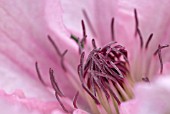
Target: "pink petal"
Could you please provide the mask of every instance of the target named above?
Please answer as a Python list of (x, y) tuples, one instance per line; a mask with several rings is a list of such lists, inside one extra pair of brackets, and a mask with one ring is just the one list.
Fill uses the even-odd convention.
[(56, 114), (55, 112), (59, 112), (57, 114), (66, 114), (65, 111), (64, 113), (58, 103), (54, 101), (50, 101), (46, 102), (36, 99), (33, 99), (27, 98), (23, 95), (19, 95), (21, 94), (17, 92), (12, 94), (7, 94), (2, 91), (0, 91), (0, 113), (3, 114), (20, 114), (18, 113), (27, 114)]
[(112, 41), (111, 30), (111, 24), (112, 18), (115, 18), (115, 14), (117, 10), (117, 0), (107, 1), (103, 0), (99, 0), (101, 1), (99, 2), (96, 0), (93, 1), (93, 6), (91, 7), (94, 7), (93, 21), (95, 25), (95, 30), (97, 31), (96, 34), (97, 32), (97, 37), (101, 44), (104, 45), (111, 41)]
[(82, 30), (81, 24), (81, 20), (84, 19), (83, 13), (82, 11), (85, 7), (90, 5), (91, 2), (89, 3), (86, 1), (72, 0), (71, 2), (67, 0), (61, 0), (61, 4), (63, 11), (63, 17), (64, 25), (69, 29), (75, 32), (76, 33), (80, 33)]
[[(101, 44), (103, 45), (111, 41), (112, 40), (111, 35), (111, 21), (114, 16), (117, 9), (117, 0), (113, 0), (108, 2), (103, 0), (97, 1), (98, 0), (85, 1), (73, 0), (72, 2), (64, 0), (61, 1), (63, 7), (64, 13), (64, 20), (65, 24), (67, 27), (75, 32), (81, 33), (82, 32), (81, 21), (83, 19), (85, 23), (86, 27), (87, 35), (90, 37), (94, 37), (98, 40), (99, 44)], [(90, 20), (93, 30), (91, 30), (91, 28), (89, 25), (87, 20), (86, 19), (84, 13), (83, 15), (83, 10), (85, 10)]]
[(166, 75), (170, 74), (170, 69), (169, 71), (170, 67), (170, 63), (168, 62), (167, 62), (163, 64), (163, 74)]
[(131, 101), (126, 102), (121, 104), (121, 114), (168, 114), (170, 111), (170, 104), (169, 100), (170, 92), (170, 79), (169, 75), (167, 76), (160, 76), (163, 78), (160, 78), (153, 83), (147, 84), (139, 84), (135, 89), (135, 99)]
[(76, 109), (73, 113), (74, 114), (90, 114), (85, 111), (80, 109)]
[[(56, 74), (56, 78), (62, 90), (65, 90), (65, 95), (73, 96), (74, 92), (67, 91), (73, 89), (69, 81), (65, 76), (65, 72), (63, 70), (60, 65), (60, 57), (56, 53), (53, 47), (49, 41), (47, 37), (48, 34), (52, 36), (57, 43), (56, 43), (61, 51), (62, 53), (64, 49), (69, 49), (68, 57), (67, 57), (69, 61), (72, 61), (72, 63), (67, 63), (73, 65), (74, 60), (75, 62), (76, 51), (75, 47), (68, 42), (66, 43), (65, 39), (67, 35), (58, 35), (54, 29), (61, 28), (57, 30), (62, 30), (62, 33), (64, 33), (64, 28), (63, 28), (60, 17), (62, 13), (61, 12), (58, 1), (51, 0), (47, 2), (46, 0), (40, 0), (36, 1), (24, 0), (26, 1), (20, 0), (11, 1), (7, 0), (1, 0), (0, 5), (0, 16), (2, 17), (0, 20), (1, 21), (0, 26), (0, 46), (1, 58), (2, 58), (0, 62), (1, 66), (6, 66), (0, 71), (6, 74), (4, 75), (1, 73), (5, 78), (10, 77), (14, 77), (10, 75), (12, 74), (16, 76), (16, 78), (22, 76), (28, 76), (25, 78), (30, 78), (37, 79), (37, 75), (35, 69), (35, 61), (38, 61), (40, 68), (40, 70), (44, 80), (50, 85), (48, 69), (52, 67), (57, 75)], [(52, 28), (51, 23), (56, 23), (56, 28)], [(8, 84), (13, 84), (14, 82), (8, 80)], [(61, 83), (60, 79), (61, 80), (65, 80), (66, 83)], [(53, 17), (49, 15), (57, 14)], [(49, 4), (53, 4), (57, 7), (52, 6)], [(12, 73), (12, 67), (16, 67), (14, 68)], [(31, 84), (32, 82), (27, 81)], [(7, 60), (9, 64), (6, 63)], [(5, 62), (4, 60), (5, 57)], [(5, 68), (5, 73), (4, 71)]]

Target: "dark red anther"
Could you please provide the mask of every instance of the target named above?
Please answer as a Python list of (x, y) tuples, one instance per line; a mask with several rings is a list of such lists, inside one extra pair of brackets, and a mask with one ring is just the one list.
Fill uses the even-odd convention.
[(153, 33), (151, 33), (146, 43), (145, 48), (146, 49), (147, 49), (152, 38), (153, 37)]
[(97, 47), (94, 39), (92, 39), (92, 45), (95, 50)]
[(59, 96), (64, 96), (62, 92), (60, 90), (56, 81), (55, 82), (54, 73), (53, 71), (50, 67), (49, 72), (51, 83), (52, 86), (55, 91), (55, 93), (56, 91)]
[[(70, 113), (71, 112), (67, 110), (63, 103), (62, 103), (62, 101), (60, 100), (60, 97), (64, 97), (63, 93), (60, 90), (56, 81), (55, 81), (55, 78), (54, 78), (54, 71), (51, 68), (49, 69), (49, 75), (50, 75), (51, 84), (55, 92), (55, 96), (56, 96), (56, 98), (58, 101), (63, 110), (62, 108), (65, 112)], [(59, 96), (61, 96), (59, 97)]]
[(111, 31), (112, 41), (116, 40), (115, 39), (114, 27), (114, 23), (115, 19), (113, 18), (112, 17), (111, 24)]
[(134, 13), (135, 21), (135, 31), (136, 29), (135, 33), (135, 37), (137, 35), (137, 31), (139, 26), (138, 15), (137, 16), (137, 11), (138, 10), (134, 9)]
[(59, 49), (55, 43), (49, 35), (48, 34), (48, 38), (50, 42), (53, 46), (55, 49), (56, 53), (60, 56), (62, 55)]
[(70, 111), (68, 111), (60, 99), (57, 92), (55, 90), (55, 94), (56, 98), (58, 101), (63, 110), (67, 113), (70, 113)]
[(137, 30), (139, 36), (140, 42), (140, 47), (143, 48), (143, 39), (140, 29)]
[(139, 35), (140, 43), (140, 47), (143, 48), (143, 38), (141, 32), (139, 28), (139, 22), (138, 18), (137, 11), (135, 8), (134, 10), (135, 24), (136, 24), (135, 27), (135, 36)]
[(86, 31), (85, 25), (83, 19), (81, 22), (82, 26), (83, 36), (82, 43), (85, 43), (86, 41), (87, 36)]
[(96, 33), (93, 27), (89, 17), (84, 9), (82, 11), (85, 18), (86, 23), (87, 21), (87, 25), (88, 25), (90, 30), (95, 37), (96, 35)]
[(68, 51), (69, 50), (65, 50), (61, 56), (61, 65), (65, 72), (66, 71), (67, 71), (64, 64), (64, 57)]
[(42, 84), (46, 86), (46, 84), (42, 78), (42, 77), (39, 70), (38, 63), (37, 61), (35, 64), (35, 66), (38, 77)]
[(164, 49), (165, 48), (169, 47), (169, 45), (163, 45), (165, 46), (158, 45), (158, 48), (154, 53), (155, 56), (159, 51), (160, 50)]
[(169, 45), (163, 45), (165, 46), (158, 45), (158, 49), (155, 51), (154, 55), (158, 54), (159, 59), (160, 63), (160, 74), (162, 74), (163, 70), (163, 62), (161, 52), (161, 50), (167, 47), (169, 47)]
[(80, 92), (76, 92), (76, 94), (73, 99), (73, 104), (74, 108), (78, 108), (77, 105), (77, 101), (79, 93)]
[(64, 71), (67, 71), (65, 66), (64, 63), (64, 57), (66, 54), (68, 50), (65, 50), (62, 54), (59, 49), (51, 37), (48, 35), (48, 38), (50, 42), (54, 48), (57, 54), (60, 56), (61, 60), (60, 63), (61, 61), (61, 65)]

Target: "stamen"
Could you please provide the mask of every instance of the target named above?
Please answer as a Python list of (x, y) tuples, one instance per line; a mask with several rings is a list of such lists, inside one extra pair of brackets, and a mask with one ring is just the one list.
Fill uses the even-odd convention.
[(129, 64), (126, 62), (127, 56), (127, 51), (122, 46), (118, 45), (112, 47), (113, 44), (115, 44), (115, 42), (113, 42), (107, 45), (102, 48), (96, 48), (95, 43), (94, 45), (95, 40), (93, 38), (92, 43), (94, 48), (90, 53), (85, 63), (85, 65), (83, 65), (84, 59), (84, 52), (81, 54), (80, 63), (78, 67), (78, 72), (82, 85), (85, 90), (95, 101), (95, 102), (99, 102), (97, 98), (96, 99), (96, 94), (98, 94), (97, 88), (102, 91), (105, 95), (108, 100), (110, 96), (108, 93), (108, 90), (113, 97), (114, 97), (118, 104), (120, 104), (120, 102), (119, 100), (113, 91), (112, 92), (108, 84), (110, 80), (113, 84), (115, 83), (122, 84), (123, 82), (124, 77), (128, 72), (127, 67), (126, 69), (126, 64)]
[(83, 76), (83, 72), (84, 72), (83, 68), (83, 64), (84, 58), (85, 53), (84, 52), (81, 54), (80, 61), (80, 65), (78, 65), (78, 72), (80, 80), (82, 84), (82, 86), (87, 93), (93, 98), (96, 103), (96, 104), (100, 104), (96, 97), (94, 96), (86, 86), (84, 83)]
[(143, 45), (143, 39), (140, 29), (137, 29), (137, 32), (139, 36), (140, 40), (140, 46), (142, 49)]
[[(159, 50), (158, 53), (159, 58), (161, 67), (160, 70), (160, 74), (162, 74), (163, 70), (163, 63), (161, 54), (161, 50)], [(160, 47), (160, 46), (159, 45), (159, 47)]]
[(71, 37), (78, 45), (79, 49), (79, 54), (81, 54), (83, 50), (84, 46), (86, 42), (86, 38), (87, 38), (85, 25), (83, 19), (81, 22), (83, 34), (83, 38), (80, 40), (81, 39), (71, 34), (70, 38)]
[(35, 64), (35, 66), (38, 77), (42, 84), (46, 86), (46, 84), (42, 78), (42, 77), (39, 70), (38, 63), (37, 61)]
[(137, 14), (137, 10), (135, 8), (134, 10), (135, 22), (136, 25), (135, 26), (136, 30), (135, 28), (136, 32), (135, 30), (135, 37), (137, 35), (137, 31), (139, 26), (139, 23)]
[(60, 104), (60, 105), (65, 112), (69, 113), (69, 112), (65, 107), (63, 103), (61, 101), (56, 91), (55, 90), (55, 95), (57, 99)]
[(56, 81), (55, 80), (53, 71), (50, 67), (49, 72), (50, 78), (52, 86), (59, 96), (64, 96), (62, 92), (60, 90)]
[(59, 49), (55, 43), (49, 35), (48, 34), (48, 38), (50, 42), (53, 46), (55, 49), (56, 53), (60, 56), (62, 55)]
[(83, 50), (84, 44), (85, 43), (81, 41), (83, 40), (80, 41), (79, 37), (78, 39), (78, 44), (79, 50), (79, 54), (81, 54)]
[(116, 19), (112, 18), (111, 23), (111, 31), (112, 41), (116, 40), (115, 39), (114, 26), (114, 20)]
[(97, 79), (95, 79), (96, 84), (99, 88), (100, 89), (103, 91), (107, 99), (111, 98), (110, 97), (110, 96), (106, 89), (108, 89), (102, 85), (104, 85), (104, 84), (103, 80), (99, 80), (99, 78)]
[(80, 66), (81, 64), (83, 68), (84, 57), (85, 55), (85, 52), (82, 52), (80, 60)]
[[(63, 110), (62, 108), (65, 112), (70, 113), (70, 111), (68, 111), (65, 107), (64, 104), (61, 102), (61, 100), (60, 100), (59, 96), (62, 97), (64, 96), (60, 90), (57, 83), (56, 82), (54, 78), (53, 70), (51, 68), (49, 69), (50, 80), (51, 80), (52, 87), (54, 88), (55, 91), (55, 96), (56, 96), (56, 98), (58, 101)], [(59, 96), (58, 95), (59, 95)]]
[(61, 56), (61, 65), (65, 72), (66, 71), (67, 71), (64, 64), (64, 57), (68, 51), (69, 50), (65, 50)]
[(84, 52), (81, 54), (80, 61), (80, 65), (78, 65), (78, 69), (77, 67), (79, 76), (81, 82), (83, 83), (83, 71), (84, 73), (83, 69), (83, 65), (84, 57), (85, 53)]
[[(91, 75), (90, 78), (88, 79), (89, 83), (87, 83), (88, 87), (90, 87), (91, 86), (92, 89), (92, 92), (94, 94), (94, 96), (96, 96), (96, 91), (97, 91), (95, 86), (95, 81), (94, 81), (94, 78)], [(89, 80), (90, 80), (90, 81)]]
[(64, 63), (64, 57), (68, 51), (69, 50), (65, 50), (62, 54), (59, 49), (55, 43), (49, 35), (48, 34), (48, 38), (50, 42), (54, 48), (57, 54), (60, 56), (61, 60), (60, 62), (62, 67), (64, 71), (67, 71), (65, 66)]
[(158, 54), (159, 59), (160, 63), (160, 68), (161, 66), (160, 70), (160, 74), (162, 74), (163, 70), (163, 62), (161, 52), (161, 50), (167, 47), (169, 47), (169, 45), (165, 45), (165, 46), (158, 45), (158, 49), (155, 51), (154, 55)]
[(81, 42), (82, 44), (86, 42), (86, 39), (87, 37), (85, 25), (83, 20), (81, 21), (83, 33), (83, 38)]
[(160, 50), (164, 48), (169, 47), (169, 45), (166, 45), (162, 46), (158, 45), (158, 48), (154, 53), (155, 56), (159, 51)]
[(135, 30), (135, 35), (136, 37), (138, 33), (140, 40), (140, 46), (142, 49), (143, 45), (143, 38), (141, 32), (139, 28), (139, 23), (138, 18), (137, 11), (138, 10), (134, 9), (135, 23), (137, 24), (135, 26), (136, 30), (135, 28), (136, 32)]
[(146, 50), (148, 47), (150, 42), (153, 37), (153, 33), (151, 33), (146, 43), (145, 48)]
[(94, 36), (96, 36), (96, 32), (95, 31), (89, 18), (85, 10), (83, 9), (82, 11), (86, 21), (88, 25), (90, 30)]
[[(104, 73), (96, 72), (98, 71), (93, 71), (93, 72), (96, 76), (101, 77), (107, 78), (114, 82), (116, 82), (116, 80), (110, 75)], [(91, 73), (91, 71), (87, 72), (90, 73)]]
[(65, 112), (70, 113), (65, 107), (61, 100), (60, 99), (56, 91), (55, 90), (55, 94), (56, 98), (58, 101), (60, 105)]
[(109, 86), (108, 84), (104, 83), (106, 87), (107, 87), (109, 91), (113, 96), (118, 104), (119, 105), (122, 103), (120, 101), (115, 94)]
[(97, 47), (94, 39), (92, 39), (92, 45), (95, 50)]
[(73, 99), (73, 104), (74, 108), (78, 108), (77, 105), (77, 101), (79, 93), (80, 92), (76, 92), (76, 94)]
[(100, 104), (100, 102), (98, 100), (91, 92), (83, 83), (82, 86), (87, 93), (92, 97), (96, 104)]

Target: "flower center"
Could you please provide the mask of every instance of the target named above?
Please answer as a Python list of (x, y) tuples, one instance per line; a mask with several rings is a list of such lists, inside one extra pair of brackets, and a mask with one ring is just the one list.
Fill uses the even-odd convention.
[[(116, 106), (120, 105), (120, 101), (125, 101), (122, 91), (126, 91), (124, 87), (123, 88), (124, 82), (124, 78), (129, 74), (128, 65), (129, 67), (128, 58), (128, 54), (124, 47), (120, 45), (119, 46), (116, 42), (112, 42), (101, 48), (97, 48), (95, 44), (95, 40), (93, 38), (92, 43), (94, 48), (90, 53), (87, 58), (85, 62), (84, 61), (84, 57), (85, 53), (84, 52), (81, 54), (81, 58), (80, 63), (78, 67), (78, 72), (82, 85), (82, 86), (87, 93), (93, 98), (96, 104), (100, 104), (101, 103), (105, 108), (107, 107), (105, 102), (109, 103), (109, 102)], [(104, 102), (103, 97), (107, 98)], [(104, 110), (109, 111), (109, 108)], [(110, 100), (113, 99), (113, 101)]]
[[(80, 63), (77, 70), (80, 80), (80, 84), (82, 85), (83, 89), (78, 87), (80, 93), (83, 97), (87, 97), (87, 102), (88, 100), (90, 106), (93, 113), (97, 114), (101, 113), (102, 114), (119, 114), (118, 108), (121, 102), (131, 99), (134, 96), (132, 91), (135, 81), (132, 76), (137, 76), (145, 82), (151, 82), (148, 76), (143, 77), (143, 75), (139, 75), (137, 68), (132, 69), (138, 74), (133, 73), (130, 67), (128, 59), (128, 53), (124, 47), (116, 43), (117, 42), (111, 42), (106, 45), (102, 47), (97, 47), (94, 39), (92, 39), (92, 44), (93, 48), (88, 55), (86, 60), (84, 60), (85, 56), (84, 50), (87, 36), (84, 21), (83, 23), (83, 19), (81, 23), (82, 24), (83, 38), (81, 39), (71, 34), (71, 38), (77, 43), (79, 48), (79, 52), (81, 55), (80, 59)], [(68, 110), (64, 105), (61, 100), (65, 96), (60, 90), (56, 81), (54, 77), (53, 70), (50, 68), (49, 73), (52, 87), (54, 88), (56, 98), (65, 112), (73, 113), (72, 110)], [(56, 52), (61, 58), (61, 65), (63, 69), (66, 73), (71, 73), (64, 64), (64, 57), (68, 50), (65, 50), (62, 54), (59, 49), (55, 43), (49, 35), (48, 38), (49, 40), (56, 51)], [(141, 53), (143, 49), (144, 44), (141, 32), (139, 26), (138, 18), (136, 8), (134, 11), (136, 27), (135, 32), (135, 37), (138, 36), (140, 43)], [(169, 45), (162, 46), (160, 44), (155, 52), (153, 56), (158, 55), (160, 62), (160, 74), (163, 70), (163, 65), (161, 53), (161, 49), (168, 47)], [(96, 34), (84, 9), (82, 14), (84, 14), (87, 22), (93, 34)], [(112, 41), (116, 40), (115, 39), (114, 28), (114, 18), (112, 18), (111, 23), (111, 36)], [(38, 68), (38, 63), (35, 64), (38, 77), (43, 85), (47, 86), (41, 76), (40, 72)], [(145, 51), (147, 50), (150, 42), (152, 38), (153, 34), (151, 34), (148, 39), (145, 45)], [(73, 101), (74, 108), (77, 108), (77, 99), (79, 92), (77, 92)], [(71, 79), (73, 77), (69, 76), (67, 77)], [(141, 67), (143, 65), (137, 64)], [(78, 81), (75, 79), (78, 83), (79, 81), (79, 78)], [(79, 83), (76, 85), (80, 86)]]

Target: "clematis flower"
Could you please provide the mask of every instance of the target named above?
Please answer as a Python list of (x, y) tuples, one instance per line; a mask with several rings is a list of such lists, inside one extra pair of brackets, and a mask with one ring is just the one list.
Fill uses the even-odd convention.
[[(129, 113), (152, 113), (152, 108), (161, 106), (165, 106), (165, 110), (154, 110), (154, 113), (168, 113), (168, 104), (165, 100), (168, 99), (169, 90), (168, 79), (157, 79), (158, 84), (154, 84), (153, 80), (160, 76), (165, 77), (163, 74), (169, 75), (168, 69), (169, 67), (169, 51), (168, 47), (169, 41), (169, 13), (168, 11), (170, 0), (157, 1), (147, 1), (125, 0), (119, 1), (113, 0), (112, 2), (100, 1), (86, 1), (82, 2), (74, 0), (73, 1), (43, 0), (31, 1), (33, 0), (17, 0), (13, 1), (7, 0), (0, 0), (0, 13), (1, 17), (0, 28), (1, 52), (0, 56), (1, 67), (0, 69), (2, 77), (0, 81), (0, 85), (1, 89), (0, 93), (1, 113), (12, 113), (17, 114), (21, 112), (27, 114), (60, 114), (71, 113), (75, 114), (98, 113), (104, 114)], [(164, 98), (165, 102), (153, 102), (158, 98), (162, 99), (161, 94), (166, 94)], [(139, 83), (139, 91), (133, 89)], [(136, 110), (132, 111), (134, 107), (130, 106), (137, 106)], [(149, 106), (138, 107), (142, 105), (148, 104)], [(145, 96), (145, 90), (150, 91)], [(158, 95), (151, 99), (154, 94)], [(163, 80), (166, 80), (165, 86)]]

